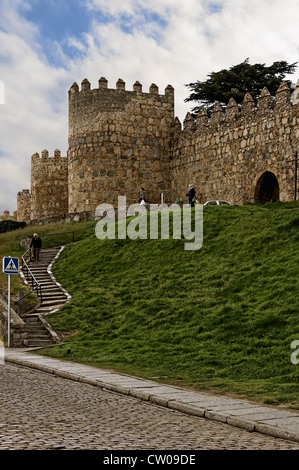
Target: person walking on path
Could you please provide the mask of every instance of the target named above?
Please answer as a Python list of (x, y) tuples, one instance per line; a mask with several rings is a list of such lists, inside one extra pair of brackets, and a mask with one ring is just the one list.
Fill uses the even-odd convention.
[(140, 195), (139, 200), (138, 200), (140, 204), (144, 204), (144, 203), (148, 202), (145, 197), (145, 191), (143, 187), (141, 187), (140, 191)]
[(42, 246), (42, 242), (40, 237), (39, 237), (37, 233), (34, 233), (32, 240), (31, 239), (30, 249), (33, 249), (33, 256), (35, 261), (38, 262), (39, 260), (40, 250)]
[(195, 198), (196, 192), (192, 184), (189, 184), (189, 189), (187, 194), (186, 195), (188, 198), (189, 204), (192, 206), (190, 207), (194, 207), (195, 203)]

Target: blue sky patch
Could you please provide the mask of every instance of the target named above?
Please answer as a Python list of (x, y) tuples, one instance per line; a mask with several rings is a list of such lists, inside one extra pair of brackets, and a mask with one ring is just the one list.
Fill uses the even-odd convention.
[(84, 43), (84, 34), (90, 30), (92, 22), (94, 18), (101, 22), (108, 22), (110, 18), (100, 12), (92, 13), (87, 9), (83, 0), (62, 0), (31, 0), (30, 5), (30, 9), (26, 9), (23, 13), (24, 18), (38, 27), (40, 34), (41, 46), (49, 62), (55, 65), (59, 65), (61, 58), (59, 57), (58, 44), (65, 54), (72, 57), (82, 54), (78, 49), (69, 44), (69, 38), (74, 38)]
[(69, 57), (74, 59), (85, 54), (84, 48), (81, 50), (70, 43), (69, 39), (72, 38), (85, 44), (84, 34), (90, 31), (94, 19), (97, 23), (108, 24), (117, 21), (120, 28), (125, 34), (132, 34), (138, 29), (144, 30), (146, 35), (159, 42), (162, 37), (164, 28), (167, 24), (166, 18), (149, 9), (143, 9), (135, 15), (123, 14), (118, 18), (104, 13), (99, 10), (91, 10), (87, 8), (84, 0), (31, 0), (29, 3), (30, 8), (26, 8), (22, 13), (23, 17), (38, 27), (40, 34), (40, 46), (49, 63), (55, 66), (60, 66), (62, 61), (60, 50)]
[(146, 9), (142, 9), (136, 16), (132, 15), (122, 14), (120, 20), (119, 25), (122, 31), (127, 34), (133, 34), (138, 29), (142, 29), (148, 37), (155, 39), (158, 43), (163, 35), (163, 32), (168, 23), (166, 19), (157, 13)]
[(208, 10), (210, 14), (216, 14), (221, 12), (223, 7), (222, 8), (222, 4), (220, 2), (216, 2), (210, 2), (208, 6)]

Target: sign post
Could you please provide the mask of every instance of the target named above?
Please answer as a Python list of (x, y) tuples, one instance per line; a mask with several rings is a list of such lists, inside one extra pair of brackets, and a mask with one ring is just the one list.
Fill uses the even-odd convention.
[(8, 347), (10, 347), (10, 339), (11, 309), (11, 280), (10, 276), (19, 274), (19, 259), (17, 258), (13, 258), (11, 256), (7, 257), (3, 257), (3, 273), (8, 275), (8, 321), (7, 332), (8, 340), (7, 338), (8, 343)]
[(7, 333), (8, 349), (10, 346), (10, 333), (11, 315), (11, 280), (10, 276), (11, 276), (9, 273), (8, 278), (8, 308)]

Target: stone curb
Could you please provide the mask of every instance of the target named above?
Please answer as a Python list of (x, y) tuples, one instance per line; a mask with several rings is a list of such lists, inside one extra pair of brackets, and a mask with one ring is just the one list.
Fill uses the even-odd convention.
[(126, 395), (183, 413), (223, 423), (244, 429), (251, 432), (256, 432), (278, 438), (299, 442), (299, 434), (287, 430), (273, 425), (236, 416), (198, 406), (182, 402), (178, 399), (163, 397), (136, 389), (128, 388), (116, 384), (112, 384), (98, 379), (90, 379), (74, 373), (41, 364), (13, 357), (6, 358), (4, 362), (9, 362), (18, 365), (31, 368), (63, 378), (78, 382), (100, 387), (101, 389)]
[[(69, 303), (72, 299), (71, 295), (68, 292), (57, 280), (54, 275), (52, 270), (53, 266), (56, 261), (60, 256), (62, 252), (65, 248), (65, 245), (60, 248), (60, 249), (51, 262), (48, 266), (47, 268), (47, 272), (50, 276), (52, 280), (66, 296), (67, 299), (62, 305)], [(55, 312), (59, 310), (59, 308), (55, 308), (47, 313), (47, 314)]]

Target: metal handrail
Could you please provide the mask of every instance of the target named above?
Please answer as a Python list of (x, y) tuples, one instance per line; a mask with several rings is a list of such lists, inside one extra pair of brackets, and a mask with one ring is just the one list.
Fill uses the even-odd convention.
[(22, 270), (24, 274), (26, 274), (27, 281), (29, 284), (29, 280), (30, 278), (31, 282), (32, 289), (22, 297), (16, 301), (16, 303), (20, 302), (23, 299), (36, 290), (37, 291), (37, 295), (42, 301), (42, 287), (41, 285), (36, 279), (29, 267), (26, 261), (25, 257), (29, 251), (30, 255), (30, 261), (31, 259), (31, 249), (29, 248), (22, 256), (21, 258), (22, 262)]
[(69, 231), (55, 233), (45, 234), (42, 235), (43, 238), (49, 236), (54, 236), (68, 234), (73, 234), (73, 243), (74, 241), (74, 234), (78, 232), (88, 230), (93, 228), (97, 225), (96, 224), (80, 229)]

